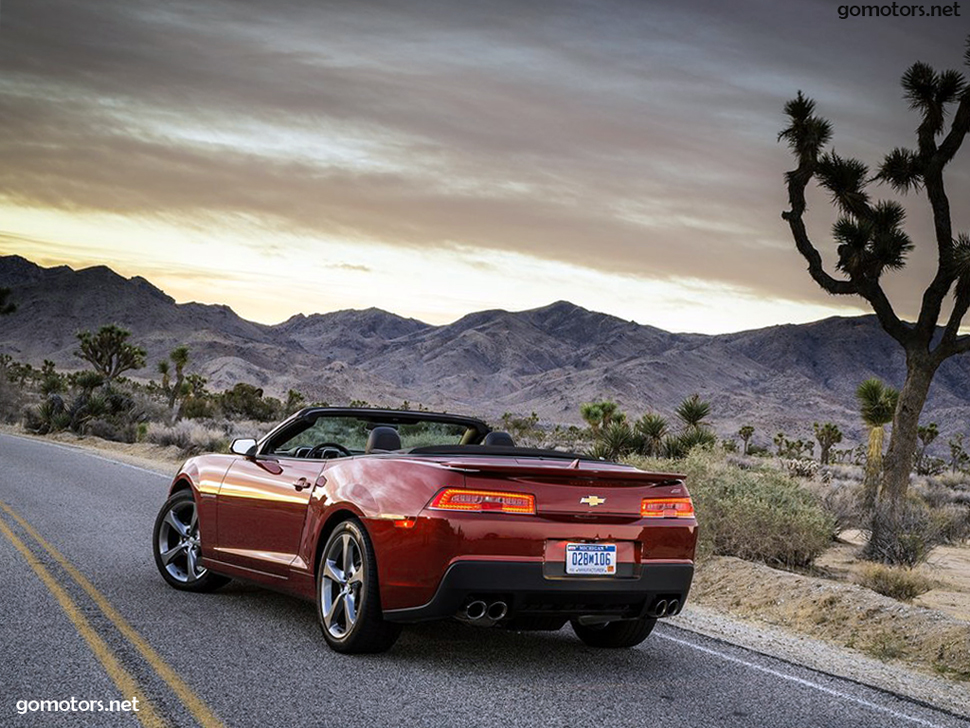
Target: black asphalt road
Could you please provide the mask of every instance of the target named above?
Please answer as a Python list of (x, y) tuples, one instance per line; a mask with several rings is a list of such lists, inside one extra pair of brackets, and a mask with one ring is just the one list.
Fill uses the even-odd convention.
[[(916, 703), (664, 625), (638, 649), (602, 652), (583, 646), (567, 628), (557, 633), (512, 633), (441, 623), (407, 629), (393, 650), (381, 656), (345, 657), (330, 652), (320, 636), (312, 605), (238, 582), (210, 595), (183, 594), (166, 586), (155, 570), (149, 542), (153, 519), (165, 496), (170, 477), (66, 447), (9, 436), (0, 438), (0, 510), (0, 726), (194, 726), (569, 726), (654, 726), (696, 728), (731, 726), (848, 727), (970, 726), (970, 722)], [(59, 707), (92, 708), (82, 701), (128, 700), (141, 695), (136, 712), (39, 712), (37, 701), (64, 701)]]

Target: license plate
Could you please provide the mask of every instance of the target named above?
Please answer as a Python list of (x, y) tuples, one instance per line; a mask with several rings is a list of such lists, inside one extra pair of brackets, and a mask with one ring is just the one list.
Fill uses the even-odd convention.
[(566, 544), (566, 575), (615, 575), (617, 560), (617, 548), (615, 544), (591, 544), (570, 543)]

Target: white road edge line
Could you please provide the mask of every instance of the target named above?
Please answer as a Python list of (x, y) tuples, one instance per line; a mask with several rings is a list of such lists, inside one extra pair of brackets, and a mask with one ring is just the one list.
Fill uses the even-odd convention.
[(753, 663), (730, 655), (720, 651), (695, 644), (689, 641), (658, 633), (658, 637), (720, 658), (797, 684), (812, 688), (819, 691), (890, 715), (894, 717), (934, 728), (943, 728), (938, 724), (920, 718), (901, 713), (892, 709), (848, 694), (799, 677)]
[(152, 475), (165, 478), (170, 478), (174, 476), (158, 471), (140, 467), (123, 461), (100, 455), (87, 448), (42, 440), (8, 433), (0, 433), (0, 436), (5, 436), (56, 448), (63, 449), (71, 452), (78, 453), (97, 459), (137, 470)]

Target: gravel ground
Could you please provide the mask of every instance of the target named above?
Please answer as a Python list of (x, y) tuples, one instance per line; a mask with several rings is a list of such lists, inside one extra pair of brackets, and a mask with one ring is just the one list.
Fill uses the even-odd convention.
[(936, 677), (898, 665), (879, 661), (851, 649), (761, 623), (744, 621), (724, 615), (702, 606), (688, 605), (682, 614), (667, 621), (678, 627), (722, 640), (773, 657), (910, 698), (964, 716), (970, 715), (970, 684)]

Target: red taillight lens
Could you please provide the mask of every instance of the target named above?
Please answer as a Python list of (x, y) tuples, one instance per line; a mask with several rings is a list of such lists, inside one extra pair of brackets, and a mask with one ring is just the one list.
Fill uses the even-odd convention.
[(429, 506), (435, 509), (474, 512), (499, 512), (515, 514), (535, 515), (535, 500), (534, 495), (510, 492), (446, 488), (437, 494)]
[(643, 499), (641, 505), (641, 516), (645, 518), (694, 518), (695, 514), (692, 502), (689, 497), (680, 497), (676, 498), (663, 498)]

